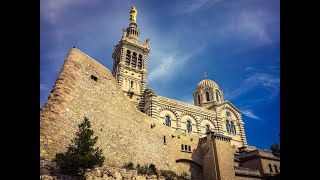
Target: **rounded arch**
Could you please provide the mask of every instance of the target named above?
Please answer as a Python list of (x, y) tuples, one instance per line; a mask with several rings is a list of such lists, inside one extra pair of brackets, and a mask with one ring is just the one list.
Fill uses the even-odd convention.
[(205, 102), (209, 102), (213, 100), (213, 98), (212, 94), (213, 90), (209, 88), (205, 88), (202, 92), (203, 93), (201, 93), (204, 98)]
[(176, 111), (170, 107), (162, 107), (158, 110), (159, 114), (160, 119), (159, 117), (159, 119), (161, 123), (165, 125), (166, 123), (166, 116), (168, 115), (170, 116), (171, 126), (169, 127), (177, 127), (177, 121), (179, 120), (178, 116), (179, 117)]
[(200, 94), (197, 95), (198, 101), (199, 106), (201, 103), (201, 99), (202, 99)]
[(172, 107), (168, 106), (161, 106), (158, 110), (159, 113), (164, 110), (167, 110), (172, 111), (176, 116), (177, 113), (176, 112)]
[(191, 132), (197, 132), (198, 130), (197, 131), (198, 127), (197, 129), (197, 123), (194, 116), (192, 116), (188, 114), (185, 114), (181, 116), (181, 128), (185, 130), (187, 132), (188, 132), (188, 128), (187, 125), (188, 127), (187, 121), (190, 121), (191, 128)]
[(231, 118), (233, 115), (233, 119), (238, 120), (236, 121), (240, 121), (241, 120), (240, 113), (233, 108), (229, 106), (231, 105), (225, 104), (227, 105), (225, 105), (221, 108), (218, 109), (217, 114), (220, 117), (222, 117), (222, 119), (225, 119), (226, 113), (225, 115), (226, 111), (229, 111), (231, 114)]
[(200, 124), (200, 133), (203, 135), (207, 134), (206, 133), (206, 127), (208, 124), (210, 131), (214, 131), (217, 132), (216, 125), (216, 124), (212, 122), (207, 119), (203, 119)]
[[(188, 111), (184, 111), (181, 113), (181, 117), (188, 116), (189, 116), (195, 121), (192, 123), (196, 123), (197, 119), (195, 115), (192, 113)], [(182, 117), (181, 120), (182, 122)]]
[(239, 125), (240, 125), (239, 123), (241, 119), (239, 119), (238, 112), (234, 112), (236, 111), (232, 108), (228, 106), (228, 107), (221, 109), (220, 114), (222, 119), (223, 127), (222, 125), (223, 130), (229, 134), (230, 135), (234, 136), (238, 135), (238, 132), (240, 132)]

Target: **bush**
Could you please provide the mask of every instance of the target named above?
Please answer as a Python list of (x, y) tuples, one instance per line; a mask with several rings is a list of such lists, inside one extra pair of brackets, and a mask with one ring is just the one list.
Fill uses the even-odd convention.
[(89, 121), (86, 117), (83, 122), (78, 126), (79, 128), (78, 132), (76, 132), (75, 137), (71, 142), (67, 149), (67, 152), (63, 153), (57, 153), (55, 159), (56, 164), (57, 162), (58, 171), (62, 174), (76, 176), (83, 176), (88, 168), (92, 168), (96, 166), (102, 166), (105, 158), (102, 155), (102, 149), (92, 147), (97, 143), (98, 137), (92, 137), (94, 132), (91, 128), (91, 126)]
[(157, 172), (156, 168), (154, 164), (150, 164), (149, 168), (151, 173), (153, 174), (151, 175), (156, 175), (157, 173)]
[(137, 169), (137, 173), (139, 174), (150, 175), (156, 175), (156, 169), (154, 164), (146, 165), (140, 166), (140, 164), (137, 164), (137, 168), (135, 169)]
[(184, 172), (176, 178), (179, 180), (191, 180), (191, 177), (185, 172)]
[(134, 170), (135, 168), (134, 169), (134, 164), (131, 162), (127, 163), (124, 163), (126, 164), (122, 167), (128, 170)]
[(174, 180), (177, 176), (173, 171), (169, 170), (161, 170), (160, 175), (165, 177), (166, 180)]

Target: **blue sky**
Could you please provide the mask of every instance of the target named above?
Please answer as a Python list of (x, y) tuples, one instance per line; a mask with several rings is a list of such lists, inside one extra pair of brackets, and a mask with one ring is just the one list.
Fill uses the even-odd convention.
[(140, 33), (140, 41), (150, 38), (151, 51), (148, 58), (148, 64), (147, 87), (155, 90), (157, 94), (193, 104), (192, 95), (197, 85), (204, 77), (204, 71), (207, 75), (207, 78), (215, 81), (224, 92), (224, 98), (232, 103), (241, 110), (249, 145), (269, 149), (271, 143), (279, 142), (280, 123), (280, 0), (172, 0), (168, 1), (132, 0), (41, 0), (40, 5), (40, 107), (45, 103), (59, 73), (68, 52), (74, 46), (98, 61), (110, 70), (113, 62), (111, 55), (116, 44), (122, 35), (122, 28), (129, 26), (129, 13), (131, 5), (135, 5), (138, 11), (137, 22)]

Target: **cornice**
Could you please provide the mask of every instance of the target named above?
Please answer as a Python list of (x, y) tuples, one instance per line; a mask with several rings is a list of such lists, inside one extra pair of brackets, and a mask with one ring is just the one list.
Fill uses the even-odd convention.
[(213, 111), (211, 111), (201, 107), (193, 105), (183, 102), (176, 100), (175, 100), (161, 96), (159, 96), (157, 97), (159, 101), (158, 101), (157, 105), (164, 106), (171, 106), (178, 110), (183, 112), (184, 111), (191, 111), (193, 114), (202, 116), (204, 115), (209, 116), (211, 117), (215, 115), (215, 112)]
[(240, 113), (242, 112), (229, 101), (227, 100), (217, 105), (217, 107), (221, 107), (224, 108), (222, 106), (227, 104), (231, 106), (233, 108), (239, 113)]

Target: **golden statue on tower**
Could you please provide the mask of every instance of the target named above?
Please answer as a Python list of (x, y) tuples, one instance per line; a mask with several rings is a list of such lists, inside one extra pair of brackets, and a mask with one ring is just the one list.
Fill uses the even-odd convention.
[(136, 23), (136, 17), (138, 12), (137, 11), (135, 7), (136, 6), (132, 6), (130, 12), (130, 22), (132, 23)]

